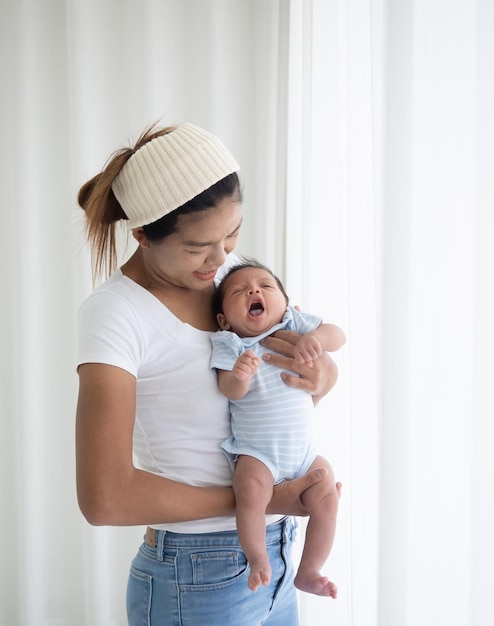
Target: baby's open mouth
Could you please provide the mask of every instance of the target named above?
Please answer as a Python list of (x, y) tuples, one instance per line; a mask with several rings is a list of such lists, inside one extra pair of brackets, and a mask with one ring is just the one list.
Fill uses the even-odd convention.
[(255, 317), (260, 316), (264, 312), (264, 308), (261, 302), (253, 302), (249, 310), (249, 315)]

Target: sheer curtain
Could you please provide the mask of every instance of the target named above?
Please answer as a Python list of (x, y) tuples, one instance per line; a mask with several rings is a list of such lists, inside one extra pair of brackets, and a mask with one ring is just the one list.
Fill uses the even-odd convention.
[(241, 162), (245, 194), (245, 224), (240, 251), (260, 257), (284, 276), (292, 301), (344, 327), (349, 342), (336, 356), (341, 376), (336, 388), (318, 407), (319, 444), (344, 484), (336, 542), (325, 571), (340, 587), (337, 602), (305, 595), (300, 597), (301, 624), (360, 626), (489, 626), (494, 620), (490, 593), (494, 548), (492, 432), (491, 354), (494, 350), (492, 280), (493, 252), (494, 80), (494, 9), (489, 0), (67, 0), (24, 0), (0, 5), (2, 242), (0, 502), (0, 626), (124, 626), (124, 596), (128, 565), (143, 529), (92, 528), (81, 518), (75, 498), (73, 437), (77, 379), (74, 368), (76, 308), (91, 289), (89, 261), (74, 196), (81, 183), (99, 169), (114, 148), (135, 138), (149, 121), (192, 121), (220, 135)]
[[(483, 625), (492, 622), (494, 614), (487, 590), (494, 554), (494, 546), (488, 529), (493, 522), (491, 497), (494, 477), (492, 461), (484, 446), (493, 437), (489, 416), (494, 415), (492, 398), (487, 395), (487, 375), (492, 370), (487, 355), (494, 345), (492, 330), (486, 322), (493, 305), (491, 278), (494, 256), (489, 242), (494, 231), (491, 209), (494, 189), (492, 179), (494, 134), (490, 111), (494, 96), (493, 49), (494, 6), (487, 2), (421, 2), (389, 3), (386, 158), (381, 221), (381, 429), (381, 526), (380, 601), (384, 624), (441, 623)], [(459, 583), (464, 592), (455, 593)]]

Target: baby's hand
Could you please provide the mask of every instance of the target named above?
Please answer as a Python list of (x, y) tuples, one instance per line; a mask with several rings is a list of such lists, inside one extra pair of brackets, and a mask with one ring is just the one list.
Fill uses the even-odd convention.
[(294, 358), (299, 362), (305, 363), (307, 366), (312, 367), (313, 361), (320, 357), (324, 352), (319, 341), (314, 335), (307, 334), (300, 337), (294, 348)]
[(251, 349), (249, 349), (239, 356), (232, 370), (233, 377), (242, 382), (249, 380), (259, 367), (260, 364), (260, 360)]

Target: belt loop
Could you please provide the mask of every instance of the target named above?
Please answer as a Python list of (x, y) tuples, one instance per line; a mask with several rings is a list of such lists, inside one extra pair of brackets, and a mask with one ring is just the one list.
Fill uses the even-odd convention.
[(283, 543), (289, 543), (293, 538), (293, 534), (295, 529), (295, 525), (293, 523), (293, 518), (289, 516), (286, 516), (283, 521), (283, 534), (282, 532), (283, 540), (282, 538)]
[(163, 561), (164, 559), (164, 544), (166, 532), (165, 530), (158, 530), (157, 533), (157, 553), (156, 555), (157, 561)]

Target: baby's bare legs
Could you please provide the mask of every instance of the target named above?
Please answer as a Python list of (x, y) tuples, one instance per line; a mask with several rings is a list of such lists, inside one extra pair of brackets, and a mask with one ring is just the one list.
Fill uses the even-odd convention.
[(271, 473), (261, 461), (249, 456), (241, 455), (237, 461), (233, 478), (233, 485), (236, 501), (236, 517), (238, 534), (242, 548), (248, 560), (251, 570), (248, 581), (248, 586), (252, 591), (256, 591), (260, 585), (268, 585), (271, 577), (271, 568), (265, 545), (265, 513), (267, 505), (271, 499), (273, 488), (273, 478)]
[(310, 516), (301, 560), (294, 584), (299, 590), (322, 596), (337, 597), (337, 586), (326, 577), (321, 575), (320, 571), (331, 550), (335, 536), (340, 484), (336, 485), (332, 468), (326, 460), (318, 456), (310, 468), (323, 467), (328, 468), (328, 476), (322, 481), (314, 485), (304, 492), (303, 499)]

